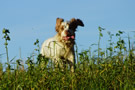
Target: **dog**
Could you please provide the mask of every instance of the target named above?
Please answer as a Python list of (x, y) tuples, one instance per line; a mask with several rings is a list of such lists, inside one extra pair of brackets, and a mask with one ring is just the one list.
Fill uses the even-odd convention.
[(84, 25), (82, 21), (83, 20), (73, 18), (69, 21), (63, 21), (65, 20), (61, 18), (57, 18), (56, 20), (56, 24), (55, 28), (57, 33), (54, 37), (50, 38), (47, 40), (43, 42), (41, 49), (41, 55), (51, 59), (55, 62), (54, 63), (58, 65), (58, 64), (62, 65), (60, 64), (68, 63), (70, 66), (71, 72), (74, 72), (75, 68), (75, 53), (74, 49), (75, 41), (75, 33), (78, 26), (82, 26), (83, 27)]

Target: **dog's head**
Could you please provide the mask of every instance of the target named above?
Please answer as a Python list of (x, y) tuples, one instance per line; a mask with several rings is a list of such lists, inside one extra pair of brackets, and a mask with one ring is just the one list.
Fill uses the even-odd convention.
[(82, 26), (83, 27), (84, 26), (83, 22), (79, 19), (72, 18), (70, 21), (63, 21), (65, 20), (61, 18), (57, 18), (56, 21), (56, 28), (55, 26), (56, 31), (60, 37), (62, 39), (60, 40), (69, 41), (73, 41), (75, 38), (75, 33), (77, 26)]

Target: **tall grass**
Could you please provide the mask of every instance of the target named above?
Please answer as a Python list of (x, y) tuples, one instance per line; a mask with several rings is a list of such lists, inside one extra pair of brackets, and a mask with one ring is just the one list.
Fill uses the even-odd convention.
[[(65, 70), (60, 70), (62, 69), (58, 67), (54, 69), (54, 65), (49, 61), (52, 61), (42, 57), (39, 53), (39, 40), (37, 40), (34, 44), (36, 47), (34, 56), (33, 55), (29, 57), (25, 63), (28, 67), (24, 67), (24, 64), (22, 64), (23, 60), (20, 59), (16, 60), (15, 65), (16, 67), (11, 69), (10, 67), (7, 71), (3, 71), (3, 66), (4, 65), (0, 64), (0, 89), (3, 90), (7, 89), (14, 90), (28, 90), (26, 89), (37, 90), (35, 89), (42, 90), (51, 89), (51, 90), (55, 89), (59, 90), (67, 90), (71, 89), (76, 90), (82, 90), (86, 89), (87, 90), (91, 89), (96, 90), (105, 90), (112, 89), (133, 90), (135, 87), (135, 56), (134, 51), (135, 51), (133, 47), (131, 47), (131, 42), (129, 36), (128, 37), (128, 47), (126, 47), (126, 43), (122, 37), (120, 36), (124, 33), (122, 31), (118, 31), (115, 35), (108, 32), (109, 37), (110, 37), (108, 41), (109, 43), (109, 48), (108, 46), (104, 52), (101, 47), (100, 49), (101, 37), (103, 37), (102, 31), (100, 26), (99, 28), (99, 36), (98, 47), (98, 51), (97, 53), (93, 55), (91, 49), (92, 48), (90, 48), (79, 53), (78, 54), (78, 50), (76, 47), (76, 59), (77, 59), (75, 72), (74, 73), (70, 72), (69, 68), (65, 68)], [(112, 37), (115, 37), (114, 36), (118, 38), (118, 40), (119, 41), (113, 42)], [(36, 56), (37, 57), (37, 61), (35, 63), (33, 57), (35, 57)]]

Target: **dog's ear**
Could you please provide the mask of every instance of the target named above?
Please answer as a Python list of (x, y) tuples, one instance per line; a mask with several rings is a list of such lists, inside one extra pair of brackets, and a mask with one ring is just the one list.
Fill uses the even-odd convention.
[(56, 27), (55, 28), (58, 33), (59, 29), (59, 28), (61, 24), (61, 23), (65, 20), (61, 18), (57, 18), (56, 21)]
[(79, 26), (82, 26), (83, 28), (84, 25), (82, 21), (83, 20), (73, 18), (70, 20), (70, 24), (72, 28), (76, 29), (78, 25)]

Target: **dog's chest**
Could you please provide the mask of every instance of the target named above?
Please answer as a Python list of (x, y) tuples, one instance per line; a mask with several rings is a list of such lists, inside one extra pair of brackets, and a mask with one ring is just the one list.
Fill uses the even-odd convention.
[(59, 58), (64, 56), (64, 55), (68, 53), (68, 52), (65, 47), (65, 46), (60, 43), (56, 43), (55, 47), (54, 45), (53, 48), (54, 50), (51, 51), (55, 53), (53, 54), (57, 57), (59, 57)]
[(68, 54), (72, 52), (72, 49), (69, 47), (68, 47), (60, 42), (54, 41), (52, 41), (48, 43), (44, 43), (46, 44), (44, 48), (45, 56), (51, 58), (49, 57), (54, 58), (58, 58), (65, 57), (65, 59), (68, 55)]

